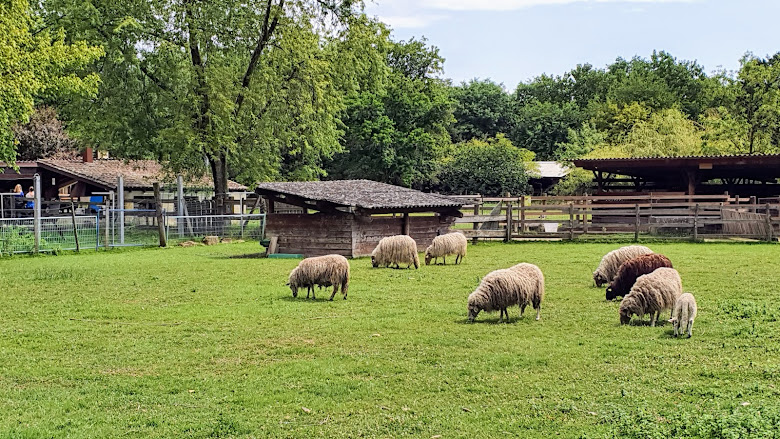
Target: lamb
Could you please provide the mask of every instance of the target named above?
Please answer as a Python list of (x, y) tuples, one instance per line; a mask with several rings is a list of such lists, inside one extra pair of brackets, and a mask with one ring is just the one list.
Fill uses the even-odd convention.
[(425, 253), (425, 264), (429, 266), (431, 259), (434, 259), (434, 264), (436, 264), (438, 257), (443, 257), (446, 266), (446, 255), (456, 254), (455, 264), (460, 264), (467, 251), (467, 238), (461, 233), (456, 232), (438, 236), (434, 238), (431, 245), (426, 248)]
[(381, 239), (371, 255), (372, 265), (375, 268), (382, 266), (387, 267), (394, 263), (396, 268), (400, 268), (399, 264), (406, 263), (408, 269), (412, 264), (417, 270), (419, 267), (419, 259), (416, 242), (409, 235), (396, 235), (387, 237)]
[(307, 258), (301, 261), (296, 268), (291, 271), (287, 285), (291, 288), (293, 297), (297, 297), (298, 289), (305, 287), (307, 288), (307, 299), (311, 293), (313, 299), (317, 299), (314, 293), (314, 285), (329, 287), (333, 285), (333, 291), (329, 300), (333, 300), (340, 287), (345, 301), (347, 299), (350, 270), (349, 263), (346, 258), (340, 255), (332, 254), (330, 255)]
[(656, 268), (665, 267), (673, 268), (671, 261), (666, 256), (659, 254), (647, 254), (630, 259), (621, 264), (616, 276), (609, 286), (606, 290), (606, 300), (612, 300), (619, 296), (625, 296), (630, 290), (636, 280), (639, 276), (653, 272)]
[(615, 278), (621, 264), (627, 260), (641, 255), (653, 253), (649, 248), (644, 246), (633, 245), (619, 248), (608, 253), (603, 257), (598, 267), (593, 273), (593, 278), (596, 285), (598, 287), (610, 282)]
[(688, 338), (692, 337), (692, 329), (695, 318), (697, 314), (697, 304), (694, 296), (690, 293), (686, 292), (679, 297), (675, 303), (671, 318), (669, 322), (673, 323), (674, 329), (674, 336), (677, 337), (679, 333), (684, 333), (687, 327)]
[(468, 296), (468, 320), (473, 322), (481, 310), (488, 312), (498, 310), (500, 311), (499, 323), (506, 315), (506, 321), (509, 321), (507, 308), (517, 304), (520, 308), (520, 317), (522, 317), (526, 306), (530, 303), (537, 312), (536, 320), (540, 319), (541, 302), (544, 295), (544, 277), (541, 271), (536, 265), (522, 263), (508, 269), (497, 270), (487, 274), (482, 280), (476, 290)]
[(620, 303), (619, 311), (621, 324), (628, 324), (633, 314), (638, 315), (641, 321), (645, 313), (649, 313), (651, 317), (651, 326), (655, 326), (659, 313), (664, 310), (672, 309), (677, 299), (682, 293), (682, 283), (678, 272), (674, 268), (661, 267), (648, 274), (639, 276), (629, 292)]

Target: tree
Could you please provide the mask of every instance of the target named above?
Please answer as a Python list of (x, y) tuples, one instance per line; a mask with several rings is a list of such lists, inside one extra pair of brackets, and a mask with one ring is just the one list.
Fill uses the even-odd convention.
[(766, 147), (759, 149), (759, 144), (766, 143), (776, 147), (780, 142), (780, 52), (770, 59), (759, 59), (747, 53), (741, 60), (741, 68), (737, 76), (735, 105), (736, 113), (744, 122), (747, 127), (747, 135), (748, 153), (751, 154), (759, 150), (766, 150)]
[(359, 12), (360, 2), (349, 0), (228, 0), (215, 2), (203, 0), (96, 0), (87, 8), (78, 0), (43, 0), (44, 13), (50, 25), (65, 27), (70, 33), (104, 46), (108, 55), (98, 67), (104, 81), (97, 99), (91, 104), (104, 110), (101, 114), (82, 110), (87, 106), (82, 101), (68, 107), (77, 134), (86, 141), (100, 144), (126, 158), (150, 157), (165, 161), (172, 171), (197, 173), (210, 169), (218, 202), (226, 196), (229, 175), (247, 184), (275, 178), (313, 179), (323, 175), (322, 162), (341, 149), (338, 140), (341, 133), (337, 116), (344, 107), (344, 99), (371, 70), (376, 57), (370, 40), (376, 38), (376, 27)]
[(12, 128), (17, 123), (25, 124), (33, 112), (35, 103), (45, 97), (59, 96), (64, 97), (81, 94), (90, 95), (96, 91), (99, 78), (94, 74), (83, 74), (83, 68), (104, 54), (100, 48), (87, 46), (83, 41), (65, 45), (63, 32), (50, 32), (39, 28), (38, 23), (34, 20), (27, 0), (7, 0), (0, 3), (0, 160), (14, 164), (16, 156), (16, 149)]
[(453, 112), (456, 121), (451, 128), (452, 142), (461, 142), (475, 138), (484, 139), (495, 136), (500, 133), (506, 134), (511, 132), (514, 123), (513, 104), (512, 97), (506, 93), (501, 85), (488, 80), (481, 81), (476, 79), (467, 83), (463, 83), (459, 86), (451, 88), (452, 98), (455, 104)]
[(501, 196), (508, 192), (514, 195), (528, 194), (531, 188), (528, 183), (529, 172), (533, 171), (531, 161), (535, 157), (533, 153), (527, 150), (515, 147), (504, 135), (486, 141), (474, 139), (464, 143), (457, 145), (453, 156), (446, 159), (439, 174), (440, 186), (445, 193), (466, 194), (472, 194), (476, 193), (488, 196)]
[(452, 121), (451, 104), (445, 82), (437, 77), (441, 72), (443, 59), (439, 56), (437, 48), (427, 46), (425, 40), (411, 40), (407, 42), (394, 42), (387, 40), (383, 46), (386, 51), (386, 69), (381, 86), (374, 90), (366, 90), (350, 98), (343, 119), (346, 128), (343, 140), (346, 151), (335, 156), (328, 166), (329, 178), (363, 178), (395, 184), (422, 188), (430, 185), (435, 177), (437, 160), (443, 147), (449, 144), (448, 127)]
[(33, 160), (52, 157), (57, 158), (74, 158), (77, 154), (76, 144), (65, 131), (62, 122), (58, 119), (56, 111), (52, 107), (45, 106), (36, 108), (28, 123), (21, 125), (16, 125), (12, 128), (15, 138), (18, 143), (17, 152), (17, 160)]
[(569, 130), (578, 128), (583, 123), (583, 114), (576, 104), (570, 102), (562, 104), (540, 101), (531, 101), (517, 108), (516, 113), (517, 118), (514, 130), (510, 134), (510, 138), (513, 144), (520, 146), (534, 152), (539, 160), (550, 160), (554, 159), (558, 145), (567, 141)]

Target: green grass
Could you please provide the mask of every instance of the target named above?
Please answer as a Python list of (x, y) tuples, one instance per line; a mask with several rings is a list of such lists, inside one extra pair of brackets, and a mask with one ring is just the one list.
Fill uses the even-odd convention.
[[(692, 339), (673, 339), (670, 326), (619, 325), (616, 303), (605, 303), (603, 290), (592, 287), (591, 272), (614, 243), (496, 243), (473, 245), (461, 266), (425, 266), (418, 270), (371, 269), (369, 259), (353, 260), (349, 299), (327, 302), (324, 289), (315, 300), (293, 299), (284, 282), (297, 260), (232, 259), (228, 256), (259, 252), (256, 242), (208, 247), (130, 250), (73, 255), (0, 259), (0, 437), (28, 438), (47, 437), (242, 437), (499, 437), (777, 437), (780, 433), (780, 269), (780, 245), (653, 243), (652, 248), (669, 256), (682, 275), (685, 288), (695, 294), (700, 308)], [(523, 261), (539, 264), (547, 278), (541, 321), (518, 319), (514, 308), (511, 324), (496, 324), (498, 314), (480, 314), (475, 324), (466, 323), (466, 298), (486, 272)]]

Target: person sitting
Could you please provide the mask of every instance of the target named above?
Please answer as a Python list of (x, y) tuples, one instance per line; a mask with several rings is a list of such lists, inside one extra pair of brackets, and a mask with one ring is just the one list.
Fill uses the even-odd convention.
[(16, 184), (12, 192), (15, 194), (14, 199), (14, 209), (23, 209), (25, 205), (24, 198), (25, 194), (22, 188), (21, 184)]
[(34, 187), (30, 186), (28, 192), (25, 196), (26, 198), (31, 199), (26, 202), (25, 207), (25, 208), (30, 209), (34, 208), (34, 202), (32, 199), (36, 198), (35, 197)]

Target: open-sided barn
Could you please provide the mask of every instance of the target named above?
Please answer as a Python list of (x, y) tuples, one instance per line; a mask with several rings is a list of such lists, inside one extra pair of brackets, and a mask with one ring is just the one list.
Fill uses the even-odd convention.
[[(459, 209), (464, 203), (452, 198), (367, 180), (343, 180), (335, 181), (263, 183), (257, 187), (256, 192), (268, 201), (266, 236), (278, 236), (278, 252), (302, 254), (307, 257), (335, 253), (350, 257), (368, 256), (380, 239), (386, 236), (408, 233), (417, 242), (418, 250), (422, 250), (429, 245), (435, 236), (448, 232), (456, 217), (462, 216)], [(297, 206), (303, 210), (299, 213), (278, 213), (276, 206), (280, 203)]]

